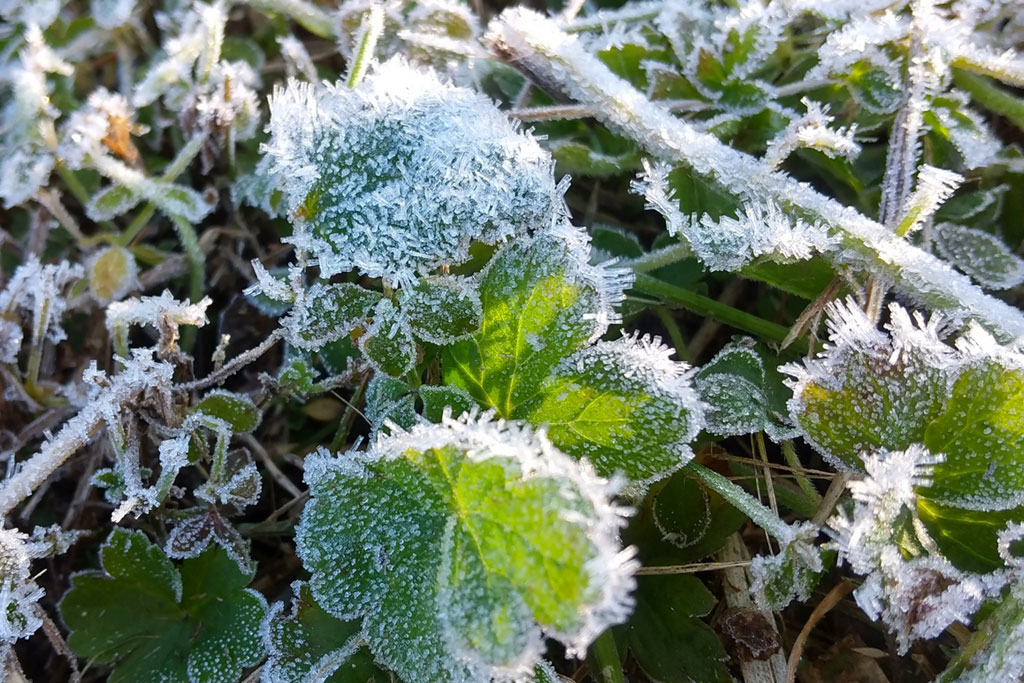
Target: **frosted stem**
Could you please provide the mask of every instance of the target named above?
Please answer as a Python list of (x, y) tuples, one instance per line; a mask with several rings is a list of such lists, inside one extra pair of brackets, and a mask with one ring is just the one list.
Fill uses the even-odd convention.
[(714, 471), (692, 460), (686, 467), (686, 471), (717, 493), (770, 535), (784, 545), (793, 539), (793, 532), (790, 526), (784, 522), (771, 510), (754, 498), (738, 485)]
[(374, 4), (361, 25), (360, 34), (356, 42), (357, 48), (353, 56), (346, 81), (346, 85), (350, 88), (356, 87), (362, 80), (373, 58), (377, 42), (383, 30), (384, 22), (384, 15), (383, 8), (378, 4)]
[(726, 189), (746, 200), (772, 200), (787, 210), (821, 222), (838, 240), (839, 246), (824, 253), (837, 267), (855, 266), (894, 283), (905, 295), (957, 318), (977, 318), (1005, 337), (1024, 335), (1024, 313), (989, 295), (938, 259), (894, 235), (877, 222), (782, 173), (772, 171), (754, 157), (734, 149), (672, 115), (609, 70), (597, 57), (587, 52), (574, 36), (566, 34), (552, 21), (535, 12), (520, 8), (507, 10), (492, 22), (487, 39), (493, 52), (540, 84), (549, 84), (594, 110), (594, 115), (611, 128), (635, 140), (653, 156), (682, 164), (700, 175), (709, 176)]

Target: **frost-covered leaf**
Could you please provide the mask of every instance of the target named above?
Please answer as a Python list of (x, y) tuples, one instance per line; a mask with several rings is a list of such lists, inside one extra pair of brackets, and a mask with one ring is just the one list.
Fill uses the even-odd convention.
[(420, 71), (397, 59), (377, 67), (355, 88), (291, 83), (271, 98), (270, 140), (266, 149), (274, 160), (273, 169), (292, 212), (300, 216), (293, 242), (314, 255), (324, 277), (354, 269), (404, 285), (433, 268), (467, 261), (470, 242), (493, 243), (548, 223), (556, 213), (558, 200), (550, 158), (531, 137), (519, 132), (491, 102), (473, 91), (444, 84), (431, 72)]
[(234, 562), (221, 550), (212, 550), (183, 562), (179, 571), (141, 532), (115, 528), (101, 550), (102, 571), (83, 572), (72, 577), (72, 587), (60, 602), (61, 617), (70, 630), (69, 644), (74, 653), (100, 663), (116, 663), (109, 679), (112, 683), (151, 680), (195, 683), (199, 681), (236, 683), (245, 667), (255, 664), (263, 654), (258, 630), (267, 608), (260, 594), (245, 588), (252, 576), (240, 573)]
[(351, 283), (340, 283), (334, 284), (318, 283), (310, 287), (288, 316), (282, 320), (282, 325), (288, 332), (290, 341), (299, 348), (316, 351), (328, 343), (333, 342), (350, 333), (356, 326), (364, 324), (381, 298), (380, 294)]
[(831, 305), (829, 316), (831, 348), (803, 366), (783, 366), (782, 371), (794, 376), (794, 396), (789, 405), (793, 419), (810, 443), (835, 465), (858, 468), (861, 452), (881, 449), (900, 450), (923, 441), (925, 427), (942, 413), (948, 392), (947, 368), (952, 361), (953, 350), (941, 342), (935, 325), (916, 327), (904, 310), (895, 308), (889, 335), (876, 329), (852, 302)]
[(665, 553), (652, 543), (637, 543), (643, 548), (652, 552), (652, 556), (643, 558), (645, 563), (664, 564), (675, 564), (700, 560), (721, 549), (729, 537), (748, 521), (745, 515), (727, 502), (718, 494), (706, 488), (684, 469), (678, 472), (657, 487), (649, 506), (641, 515), (641, 520), (649, 516), (651, 531), (656, 532), (658, 540), (670, 546), (670, 552)]
[(193, 412), (202, 413), (222, 420), (230, 425), (235, 433), (249, 433), (258, 427), (262, 418), (260, 410), (249, 396), (224, 390), (214, 390), (207, 393), (193, 408)]
[(439, 345), (450, 344), (466, 338), (479, 330), (482, 314), (480, 297), (473, 280), (451, 276), (421, 278), (412, 286), (402, 290), (399, 303), (402, 311), (414, 335), (422, 340)]
[(407, 383), (383, 373), (375, 373), (367, 388), (364, 413), (376, 433), (389, 421), (402, 428), (411, 428), (418, 418), (415, 411), (415, 395)]
[(549, 437), (560, 449), (578, 458), (586, 457), (605, 477), (620, 472), (635, 483), (648, 483), (682, 466), (694, 456), (689, 444), (703, 428), (703, 405), (691, 385), (688, 365), (671, 360), (672, 350), (661, 344), (660, 339), (633, 335), (587, 347), (567, 357), (555, 367), (536, 395), (516, 408), (511, 416), (547, 427)]
[(112, 185), (100, 191), (91, 199), (86, 207), (87, 214), (91, 220), (96, 221), (110, 220), (130, 210), (142, 200), (141, 196), (126, 187), (119, 185)]
[(211, 506), (178, 522), (169, 535), (165, 547), (166, 556), (173, 559), (182, 559), (195, 558), (208, 549), (212, 543), (221, 548), (236, 564), (239, 572), (251, 575), (255, 570), (255, 564), (250, 557), (249, 544), (233, 526), (217, 512), (216, 508)]
[(1002, 240), (984, 231), (951, 223), (939, 223), (934, 230), (935, 245), (939, 254), (984, 287), (991, 289), (1006, 289), (1014, 287), (1024, 282), (1024, 260), (1009, 250)]
[(4, 653), (15, 641), (32, 635), (41, 625), (38, 603), (46, 593), (32, 579), (31, 560), (35, 555), (31, 551), (28, 536), (13, 529), (0, 529), (0, 616), (0, 653)]
[(936, 683), (985, 683), (997, 681), (1016, 681), (1024, 677), (1024, 588), (1018, 583), (1011, 588), (1009, 593), (977, 627), (971, 639), (951, 661), (948, 668), (935, 679)]
[(440, 423), (447, 407), (452, 417), (458, 417), (467, 412), (476, 404), (472, 396), (465, 391), (455, 386), (446, 386), (424, 385), (417, 390), (423, 405), (422, 413), (424, 418), (435, 423)]
[(294, 582), (293, 587), (292, 612), (285, 616), (283, 603), (272, 604), (262, 627), (264, 645), (269, 655), (260, 679), (264, 683), (390, 683), (390, 676), (379, 669), (363, 646), (359, 622), (339, 620), (322, 609), (313, 598), (307, 582)]
[(818, 534), (818, 527), (811, 522), (792, 526), (792, 535), (777, 554), (769, 556), (761, 555), (754, 558), (749, 569), (753, 578), (750, 590), (759, 606), (764, 610), (782, 610), (794, 600), (806, 601), (821, 577), (824, 567), (820, 549), (811, 543)]
[(376, 371), (399, 377), (410, 371), (416, 363), (417, 349), (410, 327), (390, 300), (381, 300), (372, 313), (372, 320), (359, 340), (359, 347)]
[(584, 235), (570, 226), (564, 225), (556, 229), (510, 245), (495, 255), (479, 279), (483, 318), (481, 329), (470, 338), (445, 349), (443, 363), (446, 383), (461, 387), (483, 404), (494, 407), (503, 417), (511, 417), (521, 403), (535, 396), (554, 369), (564, 358), (602, 335), (616, 318), (614, 307), (622, 298), (625, 277), (618, 271), (589, 264), (589, 246)]
[(99, 302), (104, 303), (122, 298), (130, 291), (138, 286), (138, 268), (133, 255), (127, 250), (121, 247), (111, 246), (97, 252), (89, 261), (87, 268), (90, 290), (93, 295)]
[(616, 533), (623, 520), (610, 501), (606, 484), (583, 465), (559, 453), (546, 439), (528, 429), (469, 414), (458, 420), (447, 418), (439, 425), (421, 423), (407, 432), (379, 438), (370, 451), (333, 457), (323, 452), (307, 459), (306, 478), (312, 494), (297, 531), (298, 553), (311, 574), (310, 587), (318, 604), (339, 619), (363, 618), (362, 633), (376, 659), (410, 683), (487, 680), (493, 675), (523, 675), (531, 671), (543, 652), (542, 633), (564, 642), (572, 653), (581, 653), (605, 627), (623, 620), (629, 611), (633, 564), (630, 551), (621, 551)]
[(770, 386), (771, 380), (763, 359), (755, 349), (751, 339), (730, 342), (710, 361), (699, 369), (693, 381), (701, 399), (708, 405), (706, 430), (720, 437), (743, 435), (764, 431), (775, 441), (791, 438), (798, 432), (785, 423), (777, 391), (784, 388), (776, 378), (777, 386)]
[(621, 627), (628, 647), (648, 678), (664, 683), (689, 683), (696, 680), (705, 683), (728, 683), (733, 680), (727, 668), (728, 654), (714, 630), (699, 618), (710, 613), (718, 601), (699, 579), (691, 575), (666, 575), (662, 576), (646, 576), (639, 579), (636, 595), (636, 608), (628, 623)]
[(932, 453), (944, 454), (944, 461), (935, 468), (932, 483), (925, 495), (933, 500), (970, 509), (1008, 509), (1024, 503), (1024, 470), (1019, 466), (1024, 449), (1024, 355), (990, 355), (982, 351), (966, 363), (956, 378), (942, 414), (928, 425), (923, 441)]

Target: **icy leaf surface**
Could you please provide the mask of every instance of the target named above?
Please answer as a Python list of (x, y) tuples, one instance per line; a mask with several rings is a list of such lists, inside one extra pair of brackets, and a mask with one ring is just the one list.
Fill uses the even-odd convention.
[(362, 634), (375, 658), (409, 682), (476, 681), (530, 673), (543, 651), (542, 634), (561, 640), (573, 653), (581, 653), (599, 633), (628, 614), (633, 583), (631, 552), (619, 548), (620, 511), (611, 504), (607, 484), (588, 468), (557, 451), (544, 436), (526, 428), (470, 414), (456, 420), (446, 416), (440, 425), (420, 423), (407, 432), (380, 437), (370, 450), (333, 457), (325, 452), (307, 458), (306, 477), (312, 494), (297, 531), (297, 551), (310, 574), (311, 593), (322, 608), (339, 619), (363, 618)]
[(941, 223), (935, 226), (935, 245), (939, 254), (984, 287), (992, 289), (1008, 289), (1024, 282), (1024, 260), (1010, 251), (1000, 239), (986, 232), (952, 223)]
[(183, 562), (179, 571), (141, 532), (117, 528), (113, 532), (101, 550), (102, 571), (81, 572), (72, 578), (72, 587), (60, 602), (61, 617), (71, 631), (68, 643), (75, 653), (101, 663), (112, 662), (116, 665), (109, 678), (112, 683), (148, 680), (233, 683), (239, 679), (243, 669), (256, 663), (263, 653), (258, 630), (267, 608), (260, 594), (245, 588), (252, 576), (240, 573), (234, 562), (221, 550), (213, 550)]
[(306, 582), (294, 582), (291, 614), (284, 615), (284, 603), (272, 604), (262, 625), (263, 642), (269, 656), (261, 675), (262, 683), (357, 683), (390, 682), (391, 677), (377, 667), (363, 645), (358, 622), (340, 620), (323, 610), (315, 601)]
[(777, 378), (773, 384), (765, 363), (750, 339), (734, 341), (727, 345), (710, 361), (699, 369), (694, 378), (695, 387), (708, 408), (706, 416), (708, 431), (721, 437), (742, 435), (765, 431), (774, 441), (795, 437), (796, 430), (785, 423), (784, 401), (778, 397), (778, 390), (785, 390)]
[(262, 416), (258, 408), (250, 397), (243, 394), (222, 390), (215, 390), (207, 393), (194, 407), (192, 411), (206, 414), (224, 421), (237, 433), (245, 433), (252, 432), (260, 423)]
[(770, 556), (759, 555), (752, 560), (750, 570), (753, 580), (750, 590), (759, 606), (765, 610), (782, 610), (794, 600), (806, 601), (817, 584), (824, 569), (821, 552), (812, 542), (818, 534), (818, 527), (811, 522), (792, 527), (792, 537), (777, 554)]
[(359, 340), (359, 347), (376, 371), (396, 377), (402, 376), (411, 370), (416, 362), (417, 348), (409, 324), (390, 300), (381, 300), (372, 313), (373, 319)]
[(375, 433), (389, 421), (403, 428), (409, 428), (416, 422), (415, 395), (408, 384), (383, 373), (376, 373), (368, 384), (364, 412)]
[(451, 276), (421, 278), (414, 286), (401, 290), (400, 307), (416, 337), (428, 342), (441, 345), (453, 343), (466, 338), (479, 329), (482, 315), (482, 305), (474, 282), (468, 279)]
[(471, 241), (493, 243), (548, 223), (557, 210), (558, 198), (549, 155), (530, 137), (518, 131), (490, 101), (475, 92), (442, 83), (436, 75), (394, 59), (374, 69), (357, 88), (291, 83), (271, 97), (270, 141), (265, 148), (274, 161), (272, 169), (293, 213), (300, 217), (293, 243), (314, 255), (324, 277), (354, 269), (404, 285), (435, 267), (466, 261)]
[(672, 351), (657, 338), (640, 337), (633, 335), (609, 342), (599, 342), (567, 357), (555, 368), (537, 396), (518, 407), (512, 416), (547, 427), (549, 437), (560, 449), (578, 458), (586, 457), (603, 474), (620, 472), (636, 483), (645, 483), (660, 478), (689, 461), (694, 456), (689, 444), (703, 428), (703, 406), (691, 385), (688, 365), (671, 360)]
[(457, 417), (470, 410), (476, 403), (471, 395), (467, 392), (455, 386), (424, 385), (419, 388), (418, 393), (423, 405), (422, 413), (424, 418), (435, 423), (441, 422), (446, 408), (450, 411), (451, 416)]
[(621, 300), (624, 284), (622, 272), (589, 264), (589, 244), (584, 234), (566, 223), (553, 230), (507, 246), (493, 257), (479, 280), (483, 316), (481, 329), (470, 338), (445, 349), (443, 365), (446, 383), (460, 387), (485, 405), (494, 407), (502, 417), (511, 417), (520, 405), (535, 396), (556, 366), (567, 356), (601, 336), (616, 318), (613, 306)]
[(835, 465), (858, 468), (860, 452), (882, 448), (898, 450), (923, 441), (925, 428), (942, 413), (949, 388), (946, 369), (952, 361), (953, 350), (940, 341), (935, 326), (915, 327), (905, 312), (894, 315), (889, 335), (875, 328), (853, 302), (832, 305), (829, 312), (830, 348), (803, 366), (789, 365), (780, 369), (796, 378), (790, 409), (794, 421), (812, 445)]
[(289, 333), (289, 340), (299, 348), (310, 350), (316, 350), (350, 333), (353, 328), (366, 322), (382, 295), (350, 283), (329, 284), (318, 283), (311, 286), (282, 323)]

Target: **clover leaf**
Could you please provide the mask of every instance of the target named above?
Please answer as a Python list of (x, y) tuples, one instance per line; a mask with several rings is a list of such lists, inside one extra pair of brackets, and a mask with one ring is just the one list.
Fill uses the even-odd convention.
[(604, 477), (619, 471), (638, 484), (663, 477), (693, 457), (689, 445), (703, 426), (703, 406), (691, 387), (687, 365), (669, 360), (670, 351), (656, 340), (627, 336), (615, 341), (593, 344), (617, 318), (614, 307), (621, 300), (628, 277), (623, 271), (589, 264), (590, 244), (574, 227), (563, 225), (505, 248), (494, 257), (480, 278), (482, 325), (470, 338), (445, 349), (443, 363), (446, 383), (464, 390), (484, 406), (495, 409), (501, 416), (547, 426), (554, 445), (572, 456), (589, 458)]
[(340, 620), (362, 619), (362, 635), (377, 661), (396, 672), (406, 683), (489, 680), (493, 676), (525, 676), (535, 667), (543, 651), (542, 634), (561, 640), (572, 653), (581, 653), (604, 628), (625, 619), (631, 605), (628, 595), (633, 586), (631, 552), (619, 549), (618, 530), (624, 520), (611, 504), (609, 488), (585, 465), (571, 460), (526, 426), (509, 424), (470, 413), (457, 420), (446, 416), (441, 424), (420, 423), (408, 431), (380, 437), (370, 451), (333, 456), (323, 452), (307, 459), (306, 478), (312, 493), (297, 531), (297, 551), (310, 575), (310, 589), (319, 606)]
[(267, 608), (264, 598), (246, 587), (252, 577), (239, 571), (237, 564), (218, 548), (182, 562), (180, 570), (174, 567), (160, 548), (150, 542), (142, 532), (116, 528), (101, 549), (102, 570), (79, 573), (72, 578), (72, 587), (60, 602), (61, 616), (71, 632), (68, 642), (75, 654), (98, 662), (115, 664), (109, 678), (112, 683), (151, 680), (190, 682), (233, 683), (240, 678), (244, 668), (254, 665), (263, 655), (258, 628)]

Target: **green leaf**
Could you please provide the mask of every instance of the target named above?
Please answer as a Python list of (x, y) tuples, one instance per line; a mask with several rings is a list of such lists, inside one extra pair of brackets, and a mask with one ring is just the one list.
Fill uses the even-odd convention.
[(415, 396), (411, 393), (412, 389), (407, 383), (382, 373), (376, 373), (373, 377), (367, 387), (365, 406), (364, 411), (375, 432), (383, 428), (386, 421), (390, 421), (403, 428), (409, 428), (416, 422), (415, 403)]
[(227, 422), (235, 433), (250, 433), (258, 427), (262, 418), (261, 412), (251, 398), (245, 395), (223, 390), (214, 390), (207, 393), (199, 403), (193, 408), (191, 412), (203, 413)]
[(795, 376), (794, 399), (790, 405), (793, 419), (811, 444), (835, 464), (860, 469), (859, 453), (879, 449), (904, 450), (914, 443), (923, 443), (926, 426), (941, 414), (947, 397), (947, 374), (931, 360), (948, 356), (953, 352), (935, 337), (934, 330), (929, 334), (913, 334), (914, 327), (905, 311), (890, 324), (890, 331), (901, 339), (898, 351), (890, 336), (874, 328), (855, 305), (851, 302), (831, 306), (829, 322), (834, 347), (803, 366), (790, 365), (783, 370)]
[(998, 534), (1011, 522), (1024, 522), (1024, 507), (1001, 511), (977, 511), (948, 506), (919, 497), (917, 503), (917, 513), (942, 553), (959, 568), (978, 573), (990, 572), (1003, 568), (1005, 564), (998, 552)]
[(1024, 468), (1020, 467), (1024, 444), (1024, 373), (1019, 355), (1008, 363), (1005, 357), (994, 356), (971, 359), (959, 373), (943, 413), (929, 424), (923, 441), (931, 452), (944, 454), (945, 460), (934, 469), (931, 486), (927, 490), (928, 498), (946, 504), (972, 509), (1009, 509), (1024, 502)]
[(374, 307), (382, 298), (380, 294), (351, 283), (341, 283), (335, 284), (317, 283), (308, 289), (303, 300), (297, 303), (290, 314), (281, 323), (289, 331), (289, 341), (302, 349), (317, 350), (329, 343), (337, 341), (347, 335), (356, 327), (365, 323), (372, 313)]
[(413, 369), (416, 361), (416, 345), (408, 324), (402, 317), (391, 301), (386, 299), (380, 301), (373, 312), (373, 319), (359, 340), (359, 347), (376, 371), (396, 377), (404, 375)]
[(423, 417), (431, 422), (441, 423), (445, 408), (450, 408), (451, 416), (456, 418), (468, 411), (476, 404), (472, 397), (466, 391), (454, 386), (440, 386), (424, 385), (419, 388), (418, 393), (423, 405)]
[(1010, 250), (1000, 239), (984, 231), (950, 223), (940, 223), (935, 226), (934, 235), (936, 249), (941, 256), (984, 287), (991, 289), (1006, 289), (1014, 287), (1024, 282), (1024, 261)]
[(323, 683), (390, 683), (391, 677), (377, 667), (363, 645), (358, 622), (339, 620), (327, 613), (316, 603), (306, 582), (297, 582), (293, 584), (294, 593), (291, 614), (283, 616), (284, 603), (277, 603), (271, 606), (263, 627), (263, 637), (268, 656), (261, 678), (265, 683), (305, 683), (319, 680)]
[(754, 558), (750, 567), (750, 572), (753, 578), (750, 590), (758, 604), (764, 610), (782, 610), (794, 600), (807, 601), (811, 592), (818, 583), (825, 568), (821, 549), (813, 545), (812, 541), (818, 534), (818, 526), (811, 522), (791, 525), (792, 535), (776, 555), (761, 555)]
[(554, 368), (563, 358), (602, 334), (613, 315), (611, 308), (618, 296), (610, 288), (609, 271), (588, 264), (589, 249), (579, 243), (584, 239), (573, 230), (547, 233), (509, 245), (496, 254), (480, 278), (483, 320), (481, 329), (470, 338), (445, 349), (443, 359), (445, 382), (462, 388), (483, 404), (495, 408), (501, 416), (510, 417), (521, 403), (535, 396)]
[(694, 681), (705, 683), (726, 683), (733, 680), (727, 666), (729, 657), (714, 630), (698, 618), (711, 612), (717, 601), (700, 580), (690, 575), (666, 575), (662, 576), (644, 576), (638, 582), (635, 612), (626, 626), (622, 627), (628, 647), (648, 678), (661, 683), (690, 683)]
[(97, 222), (109, 220), (128, 211), (139, 203), (142, 197), (122, 185), (112, 185), (100, 191), (91, 199), (86, 207), (87, 216), (92, 220)]
[[(681, 471), (669, 478), (653, 497), (650, 507), (651, 520), (657, 529), (661, 540), (684, 552), (672, 552), (671, 557), (673, 562), (698, 561), (723, 548), (727, 538), (738, 530), (746, 521), (746, 516), (724, 500), (716, 493), (707, 489), (697, 480)], [(645, 558), (645, 564), (650, 564), (652, 558)]]
[(415, 337), (434, 344), (445, 345), (468, 337), (479, 329), (482, 315), (480, 297), (471, 279), (454, 276), (421, 278), (412, 288), (403, 289), (400, 296), (400, 307)]
[(189, 187), (153, 180), (148, 182), (152, 184), (152, 188), (147, 197), (162, 211), (171, 216), (177, 216), (191, 223), (198, 223), (213, 209), (205, 200), (202, 194)]
[(782, 422), (785, 402), (774, 397), (786, 388), (780, 386), (769, 386), (769, 378), (763, 359), (754, 348), (753, 340), (742, 339), (728, 344), (708, 363), (699, 370), (694, 381), (696, 388), (709, 407), (707, 414), (707, 430), (719, 437), (736, 436), (766, 431), (773, 440), (778, 441), (794, 437), (798, 432)]
[(687, 366), (669, 359), (673, 351), (654, 338), (629, 336), (610, 342), (602, 342), (578, 351), (559, 364), (534, 398), (518, 406), (511, 416), (546, 426), (551, 440), (562, 450), (578, 458), (586, 457), (605, 477), (619, 471), (633, 482), (648, 483), (682, 466), (694, 456), (689, 444), (703, 427), (703, 407), (690, 384)]
[(72, 587), (60, 602), (61, 617), (71, 631), (68, 642), (75, 654), (100, 662), (116, 663), (109, 679), (112, 683), (151, 680), (191, 682), (201, 681), (233, 683), (239, 679), (244, 668), (255, 664), (263, 655), (258, 629), (267, 605), (260, 594), (245, 588), (250, 580), (220, 548), (183, 562), (179, 573), (162, 552), (140, 532), (116, 528), (101, 549), (102, 571), (81, 572), (72, 578)]
[(632, 564), (620, 550), (616, 536), (621, 520), (602, 482), (527, 428), (470, 416), (436, 425), (421, 422), (406, 433), (380, 438), (368, 452), (332, 457), (325, 453), (307, 458), (306, 478), (312, 493), (297, 531), (297, 551), (310, 575), (310, 587), (317, 602), (337, 619), (363, 618), (363, 635), (374, 657), (409, 683), (488, 679), (499, 672), (527, 673), (542, 654), (541, 629), (580, 654), (597, 634), (627, 614)]

